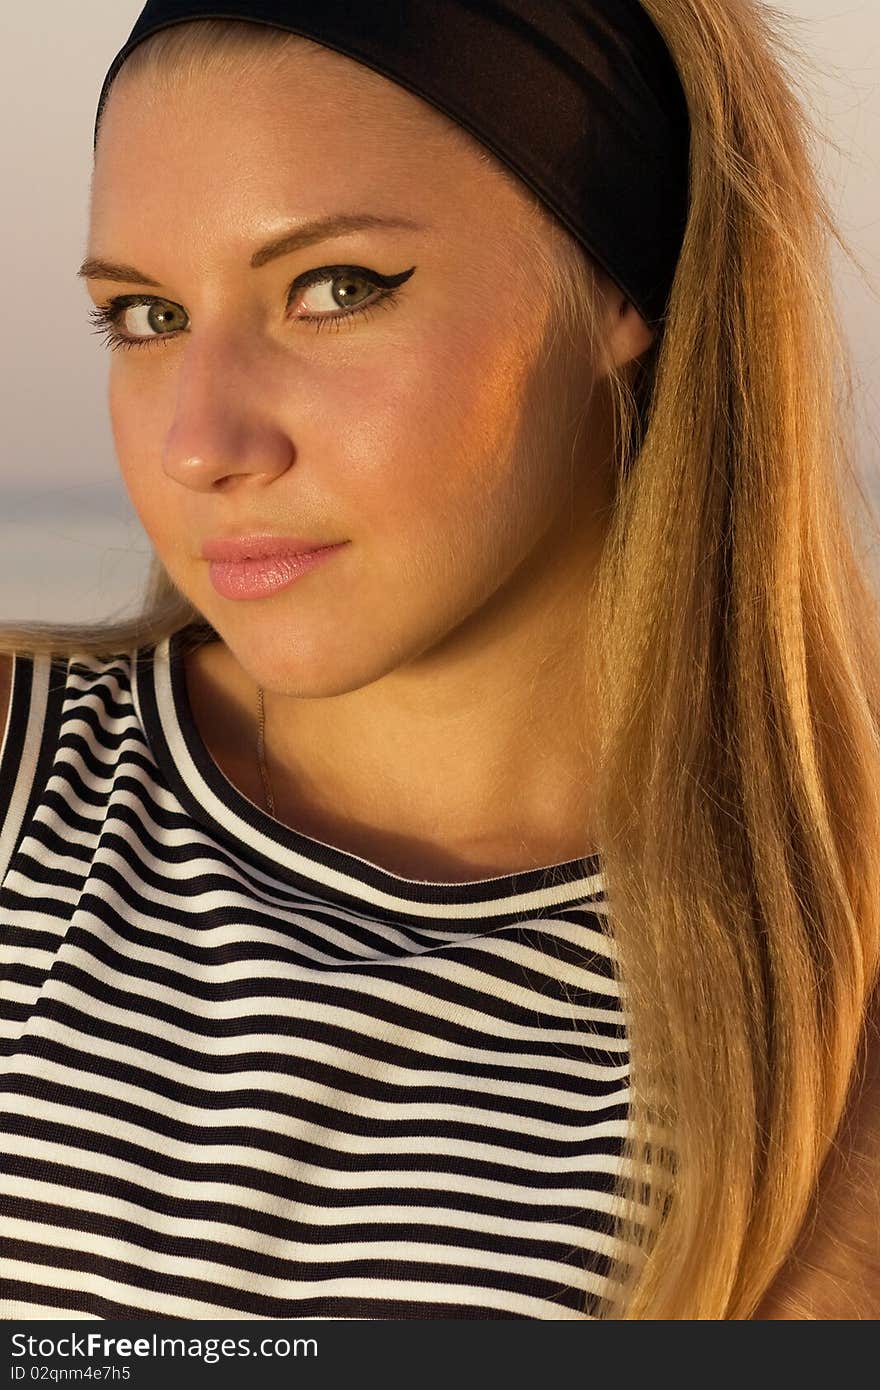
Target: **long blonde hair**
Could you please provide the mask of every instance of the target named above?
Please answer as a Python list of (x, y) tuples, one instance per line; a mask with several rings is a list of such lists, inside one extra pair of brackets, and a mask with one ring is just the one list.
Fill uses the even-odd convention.
[[(617, 490), (589, 610), (589, 662), (599, 669), (601, 760), (596, 770), (595, 817), (627, 1011), (631, 1057), (631, 1181), (625, 1187), (618, 1291), (598, 1316), (633, 1319), (751, 1318), (807, 1219), (820, 1171), (859, 1073), (868, 1004), (880, 970), (880, 615), (860, 547), (859, 518), (873, 539), (880, 529), (857, 476), (851, 366), (834, 299), (829, 254), (833, 239), (854, 262), (820, 188), (810, 148), (815, 135), (785, 60), (804, 60), (782, 32), (784, 16), (756, 0), (641, 0), (668, 43), (688, 98), (692, 127), (690, 215), (666, 321), (634, 377), (608, 369), (615, 421)], [(132, 620), (92, 625), (23, 624), (0, 633), (0, 650), (113, 655), (184, 629), (194, 636), (214, 633), (155, 560), (142, 610)], [(199, 20), (158, 32), (128, 58), (123, 78), (180, 65), (194, 72), (251, 62), (255, 73), (303, 39), (248, 22)], [(535, 222), (560, 331), (589, 335), (598, 359), (607, 360), (596, 328), (594, 263), (534, 200)]]

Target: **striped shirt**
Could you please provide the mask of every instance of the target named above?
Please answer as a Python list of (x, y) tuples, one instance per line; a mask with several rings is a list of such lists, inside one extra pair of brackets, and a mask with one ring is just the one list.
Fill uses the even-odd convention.
[(188, 701), (179, 635), (114, 658), (17, 657), (0, 759), (0, 1318), (339, 1319), (592, 1317), (608, 1285), (629, 1104), (627, 1038), (598, 857), (461, 883), (411, 880), (282, 825), (249, 800), (223, 774), (201, 739)]

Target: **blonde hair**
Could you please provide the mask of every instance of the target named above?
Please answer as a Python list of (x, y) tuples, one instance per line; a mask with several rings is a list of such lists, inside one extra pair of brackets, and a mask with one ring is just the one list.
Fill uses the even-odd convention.
[[(597, 667), (601, 758), (596, 771), (595, 818), (625, 997), (631, 1058), (631, 1133), (627, 1149), (636, 1179), (625, 1187), (618, 1291), (597, 1314), (638, 1320), (751, 1318), (809, 1215), (819, 1173), (859, 1075), (867, 1007), (880, 969), (880, 617), (858, 548), (857, 508), (879, 530), (855, 468), (851, 368), (832, 290), (829, 248), (834, 239), (851, 259), (818, 182), (809, 149), (814, 133), (783, 57), (803, 59), (780, 32), (785, 17), (757, 0), (641, 0), (669, 46), (687, 94), (692, 124), (691, 207), (666, 321), (634, 376), (607, 368), (615, 422), (617, 489), (589, 610), (589, 662)], [(214, 633), (155, 561), (142, 610), (133, 620), (86, 626), (21, 625), (0, 635), (2, 650), (112, 655), (185, 629), (196, 638)], [(125, 78), (179, 64), (192, 73), (251, 61), (256, 71), (303, 39), (246, 22), (202, 20), (160, 31), (128, 58)], [(594, 263), (534, 199), (535, 222), (560, 331), (589, 336), (598, 360), (608, 362), (597, 327)]]

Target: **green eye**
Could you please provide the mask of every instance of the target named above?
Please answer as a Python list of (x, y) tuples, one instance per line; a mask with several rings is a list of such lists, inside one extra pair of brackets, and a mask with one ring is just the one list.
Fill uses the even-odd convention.
[[(317, 330), (330, 324), (337, 331), (342, 325), (342, 321), (352, 319), (357, 315), (367, 316), (378, 307), (391, 307), (396, 301), (398, 289), (414, 272), (416, 267), (390, 277), (364, 267), (343, 265), (321, 267), (303, 274), (291, 286), (290, 294), (320, 284), (339, 285), (342, 297), (340, 311), (326, 314), (307, 314), (296, 316), (298, 321), (314, 323)], [(166, 300), (144, 295), (115, 296), (107, 305), (92, 310), (89, 317), (112, 349), (148, 346), (163, 340), (176, 339), (180, 333), (188, 331), (180, 323), (188, 317), (181, 306)], [(146, 309), (145, 322), (154, 331), (142, 337), (120, 331), (119, 322), (134, 308)], [(365, 283), (379, 293), (366, 304), (355, 303), (352, 309), (344, 305), (358, 296), (358, 283)]]

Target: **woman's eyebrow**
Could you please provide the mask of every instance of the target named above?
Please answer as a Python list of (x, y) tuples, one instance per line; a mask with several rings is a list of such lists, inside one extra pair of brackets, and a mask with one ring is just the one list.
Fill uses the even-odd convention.
[[(267, 243), (254, 252), (250, 260), (250, 267), (256, 269), (276, 258), (328, 239), (363, 230), (391, 230), (395, 229), (426, 230), (423, 224), (401, 217), (389, 217), (370, 214), (339, 214), (318, 219), (302, 224)], [(141, 284), (158, 287), (160, 282), (131, 266), (91, 257), (85, 260), (77, 272), (79, 277)]]

